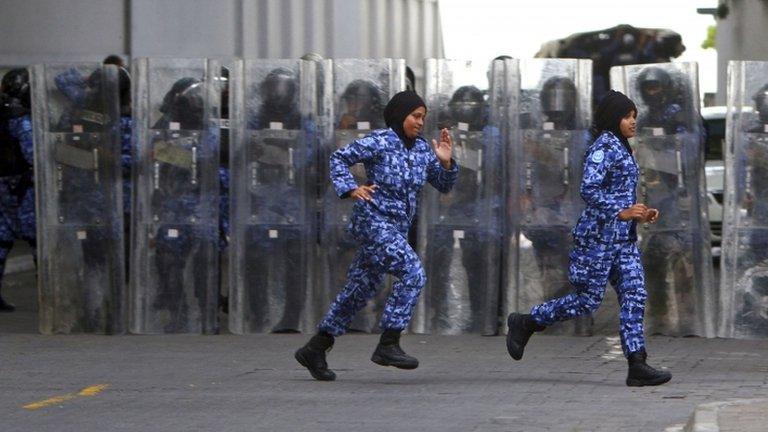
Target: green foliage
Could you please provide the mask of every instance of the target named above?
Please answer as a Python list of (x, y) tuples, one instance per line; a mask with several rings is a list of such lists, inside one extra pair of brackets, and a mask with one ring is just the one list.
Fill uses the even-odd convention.
[(702, 42), (701, 46), (703, 49), (716, 48), (716, 32), (717, 28), (715, 24), (711, 26), (708, 26), (707, 31), (707, 35), (706, 39)]

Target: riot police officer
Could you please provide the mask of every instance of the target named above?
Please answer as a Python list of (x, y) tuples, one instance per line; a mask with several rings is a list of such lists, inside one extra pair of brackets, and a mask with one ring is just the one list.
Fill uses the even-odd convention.
[[(519, 201), (520, 245), (528, 243), (530, 247), (520, 247), (519, 274), (512, 274), (511, 279), (516, 281), (517, 308), (524, 308), (541, 301), (546, 297), (563, 295), (572, 289), (567, 276), (568, 252), (572, 244), (570, 225), (582, 203), (578, 196), (578, 180), (587, 138), (585, 129), (577, 119), (578, 96), (576, 86), (570, 75), (556, 74), (544, 78), (539, 90), (526, 88), (522, 105), (529, 108), (522, 113), (521, 126), (522, 147), (521, 160), (517, 167)], [(568, 334), (589, 334), (591, 317), (581, 317), (554, 330)]]
[[(180, 163), (169, 153), (168, 158), (159, 165), (158, 179), (165, 179), (160, 187), (156, 187), (152, 195), (152, 207), (157, 212), (156, 217), (161, 222), (155, 238), (155, 262), (159, 286), (153, 305), (154, 311), (167, 311), (170, 316), (164, 331), (171, 332), (184, 331), (189, 315), (186, 297), (184, 272), (189, 262), (192, 274), (193, 291), (201, 316), (209, 304), (219, 299), (208, 299), (207, 274), (210, 261), (204, 248), (198, 244), (201, 239), (217, 243), (220, 234), (209, 227), (197, 225), (193, 223), (185, 224), (173, 223), (183, 218), (192, 222), (203, 219), (205, 214), (199, 214), (201, 184), (193, 178), (196, 174), (188, 164)], [(159, 111), (164, 115), (154, 124), (153, 129), (177, 129), (183, 131), (200, 131), (204, 129), (204, 84), (196, 78), (186, 77), (177, 80), (164, 97)], [(200, 146), (193, 149), (182, 149), (186, 155), (191, 150), (198, 166), (205, 165), (204, 160), (216, 157), (213, 153), (219, 138), (206, 135)], [(163, 152), (155, 147), (156, 157)]]
[(662, 128), (666, 135), (687, 132), (685, 113), (681, 98), (685, 94), (685, 89), (681, 88), (682, 83), (675, 83), (668, 72), (656, 66), (650, 66), (641, 71), (638, 78), (639, 93), (648, 110), (638, 123), (638, 128)]
[[(351, 82), (347, 87), (341, 97), (343, 103), (341, 109), (342, 113), (337, 126), (340, 129), (367, 129), (371, 130), (378, 129), (384, 126), (382, 118), (384, 106), (382, 102), (380, 91), (373, 82), (367, 80), (359, 79)], [(369, 127), (360, 127), (359, 123), (367, 123)]]
[[(23, 239), (36, 250), (35, 204), (33, 174), (34, 165), (32, 127), (30, 111), (31, 105), (29, 74), (26, 69), (13, 69), (4, 75), (0, 84), (0, 290), (6, 261), (15, 239)], [(7, 302), (0, 296), (0, 312), (11, 312), (15, 310), (15, 306)]]
[(768, 129), (768, 84), (765, 84), (752, 95), (753, 107), (757, 116), (749, 121), (744, 121), (744, 133), (742, 137), (734, 137), (739, 141), (735, 147), (740, 150), (734, 156), (737, 166), (734, 171), (741, 173), (737, 177), (738, 192), (743, 191), (743, 200), (749, 222), (740, 228), (738, 255), (738, 279), (734, 291), (741, 293), (740, 309), (735, 320), (736, 327), (752, 335), (765, 335), (768, 331), (768, 266), (763, 251), (768, 243), (768, 235), (764, 228), (768, 223), (768, 184), (768, 151), (765, 146)]
[(653, 207), (658, 207), (665, 216), (658, 225), (642, 232), (643, 265), (647, 268), (647, 284), (651, 291), (648, 304), (648, 325), (651, 330), (674, 335), (695, 335), (694, 324), (684, 317), (695, 317), (694, 257), (692, 253), (692, 240), (685, 226), (697, 212), (693, 207), (696, 200), (682, 183), (683, 173), (679, 172), (680, 168), (660, 159), (673, 157), (678, 137), (689, 132), (689, 108), (685, 102), (688, 90), (682, 79), (675, 79), (672, 74), (658, 66), (648, 66), (638, 73), (636, 85), (645, 109), (638, 119), (638, 134), (642, 144), (638, 150), (642, 154), (654, 154), (655, 162), (647, 164), (641, 172), (641, 184), (645, 191), (643, 195), (654, 199)]
[(295, 149), (298, 137), (295, 132), (302, 128), (299, 106), (299, 85), (297, 73), (285, 67), (279, 67), (270, 71), (251, 93), (257, 106), (247, 121), (250, 129), (259, 136), (259, 141), (252, 144), (256, 176), (252, 190), (250, 215), (258, 215), (260, 222), (248, 225), (246, 232), (248, 246), (245, 250), (246, 272), (245, 276), (252, 321), (250, 325), (253, 331), (294, 332), (299, 330), (299, 317), (304, 308), (305, 294), (302, 281), (306, 278), (304, 262), (308, 259), (307, 252), (303, 246), (307, 221), (302, 219), (302, 210), (305, 204), (301, 198), (302, 180), (307, 164), (314, 156), (305, 161), (301, 155), (306, 149)]
[[(490, 205), (498, 211), (500, 205), (499, 196), (487, 197), (483, 190), (489, 169), (484, 162), (500, 159), (499, 133), (497, 128), (488, 125), (488, 109), (485, 92), (473, 85), (463, 85), (454, 91), (445, 109), (439, 114), (438, 127), (451, 127), (456, 138), (454, 149), (457, 159), (462, 161), (462, 168), (459, 172), (457, 182), (450, 194), (440, 197), (438, 216), (439, 221), (428, 221), (430, 243), (428, 249), (427, 271), (432, 270), (428, 283), (431, 288), (428, 292), (432, 307), (436, 312), (434, 326), (448, 333), (464, 331), (484, 331), (483, 316), (488, 284), (488, 259), (495, 260), (499, 258), (488, 254), (489, 244), (498, 241), (494, 234), (498, 234), (498, 217), (487, 218), (479, 209), (485, 207), (478, 202), (485, 199), (496, 200)], [(452, 271), (442, 271), (430, 268), (433, 263), (441, 266), (450, 265)], [(463, 285), (466, 289), (452, 290), (447, 287)], [(461, 303), (468, 304), (469, 308), (462, 308)]]

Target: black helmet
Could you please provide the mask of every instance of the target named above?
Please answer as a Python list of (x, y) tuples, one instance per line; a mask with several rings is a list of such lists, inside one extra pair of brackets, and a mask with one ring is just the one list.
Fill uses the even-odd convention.
[(562, 130), (575, 129), (575, 124), (577, 97), (577, 93), (575, 85), (570, 78), (561, 76), (549, 77), (544, 83), (540, 95), (542, 113), (546, 116), (547, 120), (554, 123), (555, 129)]
[(9, 71), (3, 76), (0, 85), (0, 90), (12, 98), (18, 99), (25, 108), (30, 109), (31, 105), (30, 85), (29, 80), (29, 74), (27, 68), (17, 68)]
[(263, 105), (267, 111), (275, 113), (285, 113), (293, 111), (297, 102), (298, 97), (297, 76), (292, 70), (281, 67), (272, 70), (265, 78), (260, 85), (260, 92)]
[(468, 123), (470, 130), (479, 130), (483, 128), (484, 124), (484, 105), (485, 100), (483, 92), (476, 87), (471, 85), (459, 87), (453, 94), (448, 104), (453, 122)]
[(342, 102), (346, 105), (346, 109), (341, 108), (342, 114), (349, 114), (355, 117), (358, 122), (365, 121), (375, 124), (379, 124), (383, 118), (383, 104), (380, 90), (373, 82), (368, 80), (359, 79), (351, 82), (346, 88), (341, 96)]
[(644, 103), (650, 107), (655, 108), (661, 108), (671, 95), (672, 85), (672, 80), (669, 73), (658, 67), (652, 66), (646, 68), (641, 71), (638, 77), (638, 84), (641, 97)]
[[(123, 67), (117, 67), (118, 71), (118, 92), (121, 115), (131, 115), (131, 87), (130, 76), (127, 70)], [(98, 97), (102, 85), (101, 81), (103, 72), (101, 68), (98, 68), (90, 75), (86, 81), (87, 86), (84, 107), (88, 109), (99, 111), (100, 109)]]
[(160, 111), (166, 115), (169, 122), (176, 122), (180, 123), (181, 129), (192, 130), (202, 129), (204, 109), (203, 84), (199, 79), (188, 77), (177, 80), (172, 87), (164, 97)]
[(756, 92), (753, 96), (754, 106), (756, 111), (758, 111), (761, 122), (768, 125), (768, 84), (766, 84)]

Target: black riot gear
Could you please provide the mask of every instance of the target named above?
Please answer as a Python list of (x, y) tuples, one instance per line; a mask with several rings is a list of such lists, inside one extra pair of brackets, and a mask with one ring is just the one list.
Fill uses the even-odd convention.
[(341, 97), (343, 105), (339, 111), (343, 114), (339, 126), (340, 129), (357, 129), (357, 122), (368, 122), (370, 125), (370, 129), (376, 129), (380, 127), (382, 123), (384, 105), (379, 88), (372, 82), (367, 80), (359, 79), (351, 82), (346, 88)]
[(31, 103), (29, 76), (27, 69), (23, 68), (17, 68), (9, 71), (4, 75), (0, 84), (0, 91), (12, 98), (18, 99), (25, 108), (30, 109)]
[(753, 98), (755, 110), (759, 113), (759, 118), (762, 124), (768, 124), (768, 83), (759, 90), (754, 94)]
[(644, 103), (652, 109), (659, 109), (665, 105), (672, 89), (672, 80), (669, 73), (660, 68), (652, 66), (644, 69), (639, 75), (638, 80), (639, 90)]
[(485, 125), (485, 100), (483, 92), (474, 86), (461, 86), (453, 94), (449, 104), (449, 108), (452, 119), (455, 123), (465, 123), (469, 125), (469, 130), (482, 130)]
[(550, 122), (554, 123), (554, 129), (559, 130), (570, 130), (575, 129), (575, 124), (577, 99), (576, 87), (572, 80), (566, 77), (550, 77), (543, 85), (541, 93), (541, 106), (542, 112)]
[(283, 124), (283, 128), (294, 130), (300, 128), (300, 117), (298, 109), (299, 88), (296, 75), (291, 69), (280, 67), (272, 70), (259, 85), (259, 93), (261, 97), (261, 105), (258, 117), (259, 119), (259, 129), (269, 128), (270, 122), (279, 122)]
[(160, 112), (165, 115), (154, 128), (162, 128), (167, 127), (170, 122), (178, 122), (181, 129), (188, 130), (197, 130), (202, 129), (203, 123), (204, 106), (203, 91), (203, 85), (201, 81), (195, 78), (185, 77), (176, 81), (164, 97)]

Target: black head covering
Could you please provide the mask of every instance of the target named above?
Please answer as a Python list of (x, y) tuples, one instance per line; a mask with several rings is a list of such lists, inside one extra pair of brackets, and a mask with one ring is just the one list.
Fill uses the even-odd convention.
[(610, 131), (621, 140), (630, 153), (632, 153), (627, 138), (623, 136), (620, 130), (620, 123), (623, 118), (633, 110), (637, 113), (637, 109), (634, 103), (627, 96), (620, 92), (610, 89), (598, 106), (595, 115), (591, 131), (594, 140), (605, 131)]
[(403, 127), (403, 123), (407, 116), (419, 107), (426, 107), (426, 105), (420, 96), (414, 91), (407, 90), (398, 93), (389, 101), (384, 110), (384, 119), (387, 126), (393, 129), (409, 150), (413, 145), (416, 138), (408, 138), (405, 133)]

